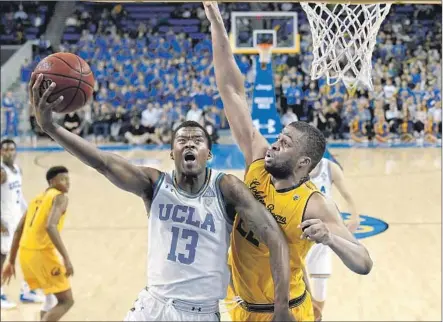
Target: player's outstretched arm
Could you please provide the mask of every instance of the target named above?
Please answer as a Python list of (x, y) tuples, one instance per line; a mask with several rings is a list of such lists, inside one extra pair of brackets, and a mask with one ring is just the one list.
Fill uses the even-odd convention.
[(290, 265), (289, 248), (285, 236), (276, 221), (263, 205), (257, 201), (242, 181), (232, 175), (224, 175), (220, 182), (220, 188), (226, 203), (232, 205), (245, 222), (249, 229), (253, 231), (263, 243), (267, 245), (270, 251), (270, 262), (275, 291), (275, 314), (274, 318), (278, 321), (287, 321), (291, 319), (288, 303), (289, 299), (290, 271)]
[(360, 217), (358, 211), (357, 213), (356, 205), (352, 196), (346, 184), (344, 174), (342, 169), (334, 162), (330, 162), (330, 167), (333, 184), (334, 184), (339, 192), (348, 204), (351, 213), (351, 217), (348, 225), (348, 229), (352, 232), (356, 231), (360, 223)]
[(245, 157), (247, 167), (255, 160), (264, 157), (269, 144), (254, 126), (248, 106), (244, 84), (244, 78), (239, 69), (234, 58), (227, 33), (225, 29), (222, 17), (220, 13), (216, 2), (204, 2), (206, 14), (211, 24), (211, 29), (213, 52), (214, 67), (217, 86), (222, 99), (225, 113), (234, 137)]
[(335, 204), (331, 201), (325, 199), (322, 195), (315, 193), (309, 200), (305, 210), (304, 219), (300, 226), (303, 231), (301, 238), (310, 240), (327, 245), (339, 256), (342, 261), (349, 269), (358, 274), (365, 275), (371, 271), (373, 263), (370, 257), (368, 250), (361, 244), (357, 240), (347, 228), (344, 223)]
[(46, 102), (49, 96), (55, 88), (55, 82), (50, 85), (43, 95), (40, 95), (40, 86), (43, 79), (42, 75), (33, 75), (32, 80), (36, 79), (33, 85), (31, 80), (29, 87), (31, 102), (35, 111), (36, 119), (42, 129), (70, 153), (75, 156), (87, 165), (95, 169), (109, 179), (113, 184), (122, 189), (133, 193), (145, 198), (147, 197), (146, 192), (152, 189), (152, 185), (158, 179), (160, 172), (154, 169), (146, 167), (140, 167), (133, 165), (123, 158), (115, 154), (99, 150), (96, 146), (56, 124), (52, 120), (52, 109), (62, 102), (63, 97), (59, 97), (55, 102), (51, 103)]

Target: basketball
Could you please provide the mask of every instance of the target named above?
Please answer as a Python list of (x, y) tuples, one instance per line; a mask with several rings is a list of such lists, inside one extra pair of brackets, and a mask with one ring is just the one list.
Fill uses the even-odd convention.
[(40, 90), (42, 95), (52, 82), (56, 82), (56, 87), (48, 99), (49, 104), (62, 95), (64, 98), (61, 104), (54, 109), (55, 112), (62, 113), (68, 113), (79, 109), (85, 105), (92, 97), (94, 85), (94, 76), (88, 64), (81, 58), (75, 54), (67, 53), (56, 53), (48, 56), (39, 63), (34, 70), (34, 73), (44, 75)]

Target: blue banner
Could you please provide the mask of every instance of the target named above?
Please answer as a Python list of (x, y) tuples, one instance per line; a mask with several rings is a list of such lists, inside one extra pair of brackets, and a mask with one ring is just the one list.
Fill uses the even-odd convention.
[(278, 136), (282, 129), (281, 121), (276, 106), (274, 81), (273, 80), (272, 61), (267, 64), (265, 69), (262, 69), (262, 64), (259, 60), (258, 54), (256, 57), (256, 76), (253, 93), (252, 114), (252, 119), (255, 126), (265, 138), (273, 140)]

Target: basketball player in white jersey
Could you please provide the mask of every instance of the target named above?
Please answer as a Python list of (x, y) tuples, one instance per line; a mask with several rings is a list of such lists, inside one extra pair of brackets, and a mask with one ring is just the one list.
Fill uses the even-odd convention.
[[(16, 145), (14, 141), (9, 139), (1, 140), (1, 175), (0, 179), (1, 185), (1, 262), (0, 273), (3, 269), (3, 264), (11, 248), (13, 235), (22, 216), (27, 209), (27, 205), (22, 192), (22, 174), (19, 166), (15, 163), (16, 155)], [(20, 300), (24, 303), (35, 303), (42, 302), (42, 298), (35, 293), (35, 291), (31, 291), (27, 283), (23, 282), (20, 296)], [(3, 288), (1, 288), (1, 309), (10, 309), (16, 307), (15, 303), (9, 300), (3, 292)]]
[[(321, 320), (322, 312), (325, 304), (327, 289), (327, 280), (332, 272), (331, 248), (322, 244), (315, 244), (310, 250), (306, 258), (307, 271), (310, 276), (310, 286), (313, 298), (314, 312), (317, 321)], [(324, 158), (323, 158), (313, 170), (310, 174), (310, 179), (327, 198), (332, 198), (331, 188), (334, 185), (347, 203), (352, 216), (347, 226), (351, 232), (355, 232), (359, 225), (359, 216), (353, 199), (345, 183), (343, 171), (336, 163)]]
[(41, 97), (39, 92), (43, 76), (32, 75), (33, 85), (30, 89), (31, 99), (37, 120), (42, 129), (69, 152), (105, 176), (118, 187), (142, 198), (149, 214), (147, 287), (141, 291), (133, 307), (124, 320), (132, 321), (218, 321), (220, 317), (219, 310), (219, 301), (225, 298), (230, 277), (227, 261), (227, 256), (234, 212), (239, 213), (251, 229), (258, 230), (259, 238), (269, 247), (271, 268), (276, 299), (275, 319), (281, 321), (291, 320), (288, 301), (290, 273), (288, 245), (277, 223), (264, 206), (257, 202), (245, 184), (234, 176), (212, 170), (207, 167), (207, 161), (212, 157), (210, 136), (200, 124), (190, 121), (182, 123), (173, 133), (170, 158), (174, 160), (175, 170), (170, 174), (151, 168), (134, 165), (118, 155), (97, 149), (94, 145), (54, 123), (52, 119), (52, 109), (62, 102), (63, 96), (51, 104), (46, 101), (56, 85), (52, 83)]

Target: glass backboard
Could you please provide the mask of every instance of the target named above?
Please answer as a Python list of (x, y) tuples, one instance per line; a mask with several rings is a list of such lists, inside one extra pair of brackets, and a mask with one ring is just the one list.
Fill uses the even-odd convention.
[(231, 43), (234, 53), (241, 54), (258, 54), (257, 44), (264, 43), (273, 44), (272, 53), (298, 53), (300, 48), (300, 38), (298, 34), (298, 21), (296, 12), (238, 12), (231, 12)]

